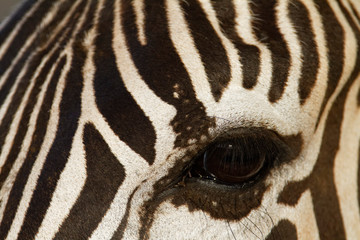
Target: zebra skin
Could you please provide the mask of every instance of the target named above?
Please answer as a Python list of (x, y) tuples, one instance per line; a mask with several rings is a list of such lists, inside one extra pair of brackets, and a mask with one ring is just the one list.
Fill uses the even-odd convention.
[(360, 239), (360, 22), (360, 0), (139, 0), (26, 0), (15, 12), (0, 24), (0, 239), (287, 239)]

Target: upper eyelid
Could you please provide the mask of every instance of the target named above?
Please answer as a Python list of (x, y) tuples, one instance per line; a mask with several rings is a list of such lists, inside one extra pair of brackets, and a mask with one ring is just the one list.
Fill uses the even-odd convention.
[[(274, 147), (278, 148), (278, 150), (284, 149), (290, 149), (290, 146), (286, 143), (286, 139), (283, 139), (283, 137), (275, 131), (264, 128), (255, 127), (251, 128), (246, 127), (240, 128), (233, 129), (222, 134), (219, 134), (216, 138), (212, 140), (212, 142), (205, 147), (203, 151), (213, 145), (220, 142), (231, 141), (241, 141), (245, 151), (246, 147), (251, 145), (256, 147), (260, 150), (262, 149), (265, 151), (271, 150)], [(271, 147), (269, 150), (269, 145)]]

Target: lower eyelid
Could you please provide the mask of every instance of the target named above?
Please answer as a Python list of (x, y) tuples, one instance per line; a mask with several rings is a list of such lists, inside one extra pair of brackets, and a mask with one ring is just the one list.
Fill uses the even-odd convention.
[(177, 207), (182, 206), (187, 206), (190, 211), (200, 210), (206, 212), (214, 218), (231, 220), (245, 217), (251, 210), (259, 207), (262, 197), (268, 188), (264, 182), (259, 182), (250, 188), (239, 189), (229, 186), (225, 186), (214, 183), (205, 182), (200, 180), (195, 180), (191, 182), (188, 182), (185, 186), (179, 187), (175, 193), (172, 196), (171, 202)]

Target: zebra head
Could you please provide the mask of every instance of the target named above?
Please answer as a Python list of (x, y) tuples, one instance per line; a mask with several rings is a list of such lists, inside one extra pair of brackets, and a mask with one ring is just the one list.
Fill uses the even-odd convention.
[(285, 0), (221, 1), (199, 0), (128, 1), (124, 0), (27, 1), (0, 27), (0, 239), (272, 239), (357, 239), (360, 235), (359, 185), (360, 119), (360, 3), (356, 0)]

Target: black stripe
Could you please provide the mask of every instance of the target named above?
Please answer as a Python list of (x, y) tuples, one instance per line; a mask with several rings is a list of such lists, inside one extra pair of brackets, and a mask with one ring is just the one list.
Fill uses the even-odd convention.
[(357, 105), (360, 106), (360, 87), (357, 94)]
[(281, 220), (271, 231), (269, 235), (266, 238), (266, 240), (276, 240), (280, 239), (293, 240), (297, 240), (297, 231), (295, 226), (290, 221), (286, 220)]
[(335, 14), (330, 7), (326, 1), (320, 0), (315, 0), (314, 2), (318, 9), (322, 18), (322, 22), (324, 27), (325, 37), (327, 45), (328, 50), (329, 70), (328, 75), (327, 88), (325, 94), (319, 113), (316, 126), (318, 126), (319, 120), (330, 97), (333, 94), (342, 74), (344, 63), (344, 32), (341, 26), (336, 18)]
[[(68, 0), (69, 1), (62, 4), (58, 7), (56, 15), (51, 22), (38, 33), (32, 43), (25, 49), (21, 49), (25, 51), (24, 52), (19, 60), (15, 63), (10, 72), (9, 76), (5, 79), (3, 79), (4, 83), (0, 90), (0, 106), (2, 105), (9, 92), (15, 81), (18, 75), (24, 67), (26, 62), (31, 63), (28, 67), (29, 71), (35, 70), (39, 63), (35, 62), (41, 60), (41, 54), (45, 54), (47, 50), (42, 50), (34, 55), (35, 50), (39, 50), (38, 48), (42, 47), (48, 49), (47, 45), (48, 46), (53, 46), (55, 42), (61, 38), (63, 30), (55, 37), (55, 41), (49, 42), (49, 38), (51, 31), (52, 33), (59, 23), (64, 17), (69, 10), (69, 3), (72, 3), (74, 1)], [(14, 39), (9, 48), (7, 55), (4, 56), (4, 61), (8, 61), (5, 63), (0, 61), (0, 76), (4, 73), (10, 65), (9, 65), (19, 51), (23, 45), (19, 46), (15, 45), (19, 42), (25, 41), (28, 36), (18, 35)], [(22, 89), (26, 89), (30, 77), (22, 79), (18, 88)], [(18, 48), (12, 50), (13, 44)], [(21, 94), (17, 93), (15, 94), (21, 97)], [(76, 16), (71, 16), (72, 20)]]
[(272, 54), (272, 73), (271, 84), (270, 89), (268, 94), (268, 98), (270, 102), (276, 102), (281, 98), (285, 88), (287, 80), (290, 64), (290, 55), (285, 41), (281, 33), (277, 24), (277, 20), (275, 7), (277, 6), (275, 0), (253, 0), (251, 6), (251, 10), (253, 14), (257, 18), (253, 22), (253, 28), (258, 39), (260, 41), (267, 45)]
[(6, 24), (0, 30), (0, 46), (2, 45), (5, 40), (11, 33), (15, 27), (24, 17), (24, 13), (29, 11), (34, 5), (36, 2), (36, 0), (28, 0), (24, 2), (23, 2), (19, 8), (13, 13)]
[(28, 180), (31, 170), (42, 145), (46, 131), (46, 126), (48, 122), (50, 115), (50, 111), (59, 77), (64, 66), (66, 62), (66, 57), (63, 57), (60, 61), (49, 84), (36, 124), (36, 128), (34, 133), (32, 137), (31, 144), (23, 165), (20, 169), (18, 173), (15, 181), (10, 193), (5, 210), (4, 211), (3, 218), (0, 227), (0, 239), (5, 239), (14, 217), (19, 203), (22, 197), (23, 191)]
[[(11, 72), (9, 76), (5, 81), (5, 83), (0, 90), (0, 106), (2, 105), (6, 98), (18, 75), (21, 71), (24, 66), (26, 60), (30, 63), (25, 74), (22, 78), (15, 92), (14, 97), (11, 102), (11, 106), (5, 114), (4, 118), (0, 126), (0, 148), (1, 150), (4, 144), (5, 138), (9, 130), (11, 122), (20, 104), (21, 100), (21, 96), (23, 96), (30, 83), (31, 79), (44, 57), (50, 52), (54, 45), (63, 38), (63, 36), (73, 23), (75, 16), (72, 16), (67, 26), (66, 26), (54, 37), (53, 41), (47, 43), (49, 32), (50, 34), (55, 26), (56, 28), (58, 21), (64, 17), (62, 14), (66, 14), (68, 11), (68, 3), (60, 6), (58, 14), (47, 28), (43, 31), (26, 51), (23, 57), (19, 61)], [(46, 48), (34, 54), (34, 50), (42, 45), (46, 46)], [(32, 54), (31, 59), (27, 58)]]
[(315, 42), (315, 38), (313, 32), (317, 30), (312, 28), (310, 19), (308, 11), (304, 5), (299, 1), (293, 1), (289, 6), (289, 16), (292, 22), (295, 27), (301, 46), (302, 56), (303, 63), (301, 69), (301, 78), (300, 76), (298, 91), (300, 99), (300, 104), (304, 104), (306, 100), (309, 96), (315, 83), (317, 75), (319, 65), (319, 61), (318, 50)]
[(351, 2), (349, 2), (353, 15), (355, 16), (359, 23), (360, 23), (360, 18), (359, 14), (356, 10)]
[(0, 188), (3, 183), (8, 176), (9, 172), (11, 169), (16, 159), (21, 148), (21, 146), (28, 128), (30, 117), (37, 100), (38, 95), (41, 89), (41, 87), (45, 80), (53, 64), (55, 63), (59, 56), (60, 49), (57, 49), (54, 54), (50, 57), (48, 61), (41, 70), (40, 75), (34, 80), (35, 82), (34, 87), (31, 92), (27, 102), (26, 101), (26, 106), (20, 120), (18, 128), (10, 151), (7, 159), (5, 163), (1, 169), (0, 178)]
[(236, 25), (235, 18), (237, 17), (235, 12), (233, 4), (231, 0), (221, 1), (212, 0), (212, 3), (216, 11), (218, 19), (222, 29), (227, 37), (230, 39), (237, 49), (240, 57), (239, 61), (241, 62), (242, 66), (243, 83), (243, 87), (249, 89), (253, 88), (256, 84), (260, 69), (260, 51), (256, 46), (252, 45), (248, 45), (244, 43), (237, 33), (236, 29)]
[(0, 187), (6, 178), (16, 158), (27, 129), (29, 119), (33, 108), (36, 102), (37, 95), (41, 91), (40, 87), (44, 81), (50, 69), (58, 58), (61, 48), (69, 39), (71, 35), (71, 29), (75, 26), (76, 20), (75, 16), (73, 16), (68, 23), (54, 38), (54, 40), (49, 43), (46, 48), (35, 55), (32, 60), (14, 95), (14, 99), (11, 103), (11, 106), (7, 112), (0, 126), (0, 149), (2, 149), (5, 138), (8, 133), (11, 123), (21, 102), (23, 96), (30, 84), (30, 79), (34, 77), (34, 75), (40, 64), (46, 56), (59, 41), (59, 45), (42, 69), (38, 77), (34, 79), (35, 83), (25, 107), (16, 136), (15, 137), (13, 146), (6, 162), (1, 171), (0, 178)]
[[(357, 57), (355, 66), (348, 80), (333, 104), (327, 118), (319, 154), (317, 161), (312, 172), (309, 177), (299, 182), (293, 182), (286, 186), (283, 191), (279, 196), (278, 202), (280, 202), (292, 205), (296, 204), (301, 195), (305, 190), (310, 189), (313, 200), (314, 210), (321, 239), (345, 239), (346, 237), (335, 185), (334, 174), (334, 161), (339, 148), (341, 132), (341, 124), (343, 120), (345, 107), (345, 103), (349, 90), (359, 75), (360, 71), (360, 50), (358, 47), (356, 55)], [(353, 30), (358, 44), (360, 43), (360, 32), (341, 2), (338, 3), (340, 7)]]
[[(48, 208), (59, 177), (65, 166), (69, 153), (74, 135), (77, 128), (81, 109), (80, 101), (80, 97), (83, 84), (82, 70), (86, 56), (86, 50), (83, 48), (81, 40), (85, 37), (86, 32), (92, 27), (91, 23), (94, 18), (95, 3), (92, 3), (91, 8), (86, 17), (84, 25), (79, 31), (76, 36), (73, 48), (74, 53), (71, 65), (72, 67), (66, 78), (65, 88), (62, 96), (62, 100), (60, 104), (60, 114), (59, 123), (55, 139), (47, 157), (40, 175), (22, 226), (18, 239), (32, 239), (37, 232), (39, 227)], [(85, 2), (81, 2), (78, 13), (85, 8)]]
[(199, 52), (203, 64), (211, 87), (211, 91), (216, 101), (220, 100), (222, 93), (229, 83), (231, 76), (230, 67), (226, 52), (218, 36), (198, 2), (194, 0), (182, 1), (182, 8), (196, 47)]
[[(168, 25), (164, 3), (164, 1), (146, 1), (144, 9), (145, 13), (145, 34), (147, 41), (147, 45), (142, 46), (138, 40), (136, 28), (134, 11), (132, 5), (124, 1), (123, 8), (123, 24), (128, 47), (132, 55), (132, 58), (140, 74), (149, 87), (164, 101), (176, 107), (177, 113), (171, 123), (174, 131), (177, 135), (174, 148), (188, 146), (188, 139), (199, 139), (203, 136), (207, 136), (209, 127), (215, 122), (207, 117), (203, 106), (197, 99), (189, 76), (169, 37)], [(174, 92), (178, 93), (179, 97), (174, 97)], [(141, 137), (137, 136), (137, 139), (143, 139), (142, 134)]]
[(71, 211), (59, 230), (54, 239), (62, 240), (63, 239), (85, 239), (89, 238), (105, 214), (111, 203), (118, 189), (118, 188), (125, 178), (125, 170), (118, 160), (113, 154), (100, 134), (93, 125), (87, 124), (84, 128), (84, 143), (86, 154), (86, 164), (87, 178), (80, 195)]
[(105, 7), (106, 11), (102, 11), (99, 22), (98, 31), (98, 36), (95, 42), (96, 48), (94, 58), (96, 68), (94, 84), (96, 97), (96, 102), (99, 109), (106, 119), (113, 131), (135, 151), (139, 154), (151, 164), (152, 164), (155, 158), (155, 149), (154, 149), (156, 137), (152, 124), (127, 90), (119, 73), (116, 63), (116, 59), (112, 48), (113, 32), (113, 24), (114, 18), (113, 13), (114, 5), (114, 1), (107, 1)]
[[(5, 81), (3, 85), (0, 89), (0, 106), (3, 104), (10, 91), (10, 90), (19, 74), (24, 67), (26, 62), (28, 59), (31, 53), (33, 53), (35, 45), (37, 44), (33, 43), (29, 48), (25, 50), (22, 57), (15, 63), (8, 76), (6, 79), (2, 79), (2, 81)], [(26, 85), (30, 82), (26, 82), (24, 79), (23, 81), (21, 81), (19, 85), (22, 86), (19, 88), (26, 88)], [(32, 56), (30, 57), (34, 58), (37, 56)], [(28, 66), (31, 67), (31, 64)]]
[[(0, 77), (11, 63), (12, 60), (23, 46), (30, 35), (33, 34), (36, 29), (40, 24), (46, 14), (54, 3), (56, 1), (44, 1), (35, 11), (25, 22), (18, 32), (3, 56), (0, 60)], [(11, 22), (4, 30), (4, 36), (1, 30), (0, 37), (0, 44), (2, 44), (8, 34), (10, 34), (9, 31), (12, 31), (15, 26), (14, 25), (10, 25), (11, 23), (16, 24), (16, 22)], [(19, 15), (24, 14), (23, 12), (18, 12), (15, 16)], [(30, 5), (34, 4), (30, 2)], [(26, 9), (29, 6), (25, 6)]]
[[(359, 23), (360, 23), (360, 18), (359, 14), (356, 10), (351, 2), (350, 1), (351, 10), (354, 16), (355, 16)], [(360, 87), (357, 94), (357, 105), (360, 106)], [(358, 28), (355, 25), (351, 27), (356, 27), (356, 29), (360, 29)], [(358, 45), (358, 48), (360, 48), (360, 42)], [(359, 184), (359, 188), (360, 190), (360, 186)], [(360, 162), (359, 163), (360, 165)]]

